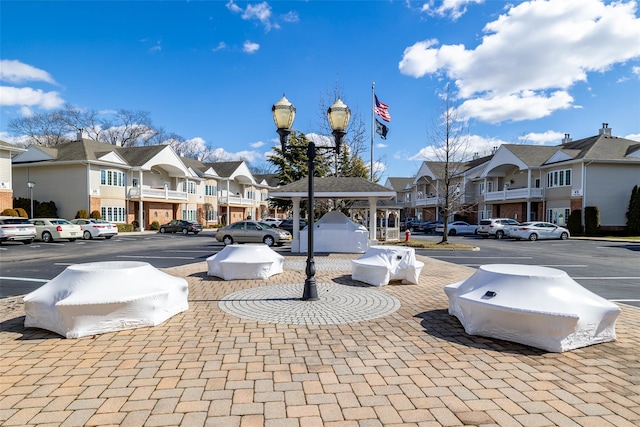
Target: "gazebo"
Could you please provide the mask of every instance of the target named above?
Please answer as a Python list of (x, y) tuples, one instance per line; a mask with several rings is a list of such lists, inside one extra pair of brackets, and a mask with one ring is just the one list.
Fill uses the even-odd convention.
[[(396, 192), (388, 188), (364, 178), (354, 177), (328, 177), (324, 178), (314, 177), (314, 199), (365, 200), (369, 202), (369, 217), (369, 223), (368, 228), (370, 245), (377, 243), (377, 226), (376, 221), (378, 204), (378, 200), (389, 200), (395, 198)], [(291, 246), (291, 252), (300, 253), (299, 223), (300, 215), (300, 200), (308, 198), (308, 182), (305, 178), (280, 187), (274, 191), (270, 192), (270, 198), (289, 199), (293, 201), (293, 238)], [(394, 225), (398, 227), (398, 220)], [(396, 215), (399, 217), (399, 209)]]

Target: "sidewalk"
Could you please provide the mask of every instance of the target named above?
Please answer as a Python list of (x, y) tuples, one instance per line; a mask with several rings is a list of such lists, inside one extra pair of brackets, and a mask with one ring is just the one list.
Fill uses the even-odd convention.
[(349, 323), (317, 325), (271, 323), (235, 316), (222, 309), (220, 300), (234, 292), (266, 286), (304, 283), (304, 257), (285, 253), (285, 273), (263, 280), (224, 281), (206, 275), (206, 262), (164, 270), (188, 280), (190, 309), (157, 326), (71, 340), (42, 330), (24, 328), (24, 310), (18, 298), (0, 305), (0, 426), (251, 426), (298, 427), (319, 426), (341, 427), (362, 426), (640, 426), (640, 309), (624, 305), (616, 327), (618, 340), (558, 354), (504, 341), (467, 335), (456, 318), (447, 313), (448, 301), (442, 286), (467, 278), (475, 270), (420, 256), (425, 265), (418, 285), (392, 284), (381, 288), (367, 287), (351, 280), (349, 260), (359, 255), (337, 254), (317, 257), (317, 283), (346, 286), (399, 301), (399, 309), (383, 317)]

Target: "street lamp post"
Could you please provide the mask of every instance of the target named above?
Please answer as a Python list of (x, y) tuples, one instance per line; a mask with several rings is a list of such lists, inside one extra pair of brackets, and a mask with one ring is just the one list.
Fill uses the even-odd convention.
[[(318, 296), (315, 275), (314, 246), (314, 178), (316, 153), (318, 148), (331, 150), (339, 154), (342, 142), (350, 117), (350, 110), (339, 98), (327, 111), (328, 120), (335, 140), (335, 147), (317, 147), (313, 141), (309, 141), (307, 148), (308, 172), (308, 209), (309, 213), (308, 232), (308, 245), (306, 267), (306, 276), (302, 300), (309, 301), (319, 300)], [(286, 150), (288, 138), (295, 117), (296, 109), (283, 95), (281, 100), (272, 106), (272, 112), (279, 136), (283, 154)]]
[(30, 197), (30, 218), (33, 218), (34, 216), (33, 194), (33, 190), (35, 186), (35, 182), (31, 181), (28, 181), (27, 184), (29, 189)]

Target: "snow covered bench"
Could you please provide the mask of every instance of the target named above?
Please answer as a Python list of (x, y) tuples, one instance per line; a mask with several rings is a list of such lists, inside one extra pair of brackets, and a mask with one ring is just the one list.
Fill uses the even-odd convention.
[(24, 297), (25, 309), (25, 327), (35, 327), (52, 331), (68, 338), (79, 338), (85, 336), (136, 328), (159, 325), (172, 316), (188, 309), (188, 285), (185, 279), (168, 275), (145, 262), (125, 261), (112, 261), (70, 265), (60, 274), (39, 288)]
[(616, 340), (615, 323), (621, 310), (618, 306), (589, 291), (573, 280), (562, 270), (537, 266), (510, 264), (482, 265), (471, 277), (463, 281), (445, 286), (445, 292), (449, 299), (449, 313), (459, 319), (467, 333), (512, 341), (553, 352), (562, 352), (580, 347)]
[(233, 244), (225, 246), (223, 250), (207, 259), (208, 275), (219, 277), (225, 280), (250, 279), (265, 279), (273, 275), (283, 273), (284, 257), (276, 252), (268, 246), (264, 244)]
[(372, 246), (359, 258), (352, 261), (352, 279), (364, 282), (374, 286), (382, 286), (387, 285), (390, 281), (399, 280), (406, 284), (409, 283), (418, 284), (419, 276), (424, 265), (421, 261), (417, 261), (415, 257), (415, 251), (413, 248), (401, 246)]

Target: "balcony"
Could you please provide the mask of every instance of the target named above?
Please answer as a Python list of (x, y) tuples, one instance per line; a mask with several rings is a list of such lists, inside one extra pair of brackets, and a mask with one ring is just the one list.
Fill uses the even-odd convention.
[(142, 188), (138, 187), (134, 187), (129, 189), (129, 199), (138, 199), (142, 196), (142, 199), (153, 199), (172, 200), (181, 201), (188, 200), (188, 193), (184, 192), (166, 189)]
[(516, 189), (506, 189), (501, 191), (497, 191), (484, 193), (484, 202), (493, 201), (515, 200), (517, 199), (542, 199), (542, 188), (518, 188)]
[(250, 206), (254, 206), (256, 202), (252, 199), (239, 196), (229, 196), (227, 197), (219, 197), (218, 201), (220, 205), (231, 205)]
[(418, 198), (416, 199), (415, 204), (416, 207), (423, 206), (437, 206), (439, 203), (439, 197), (435, 197)]

